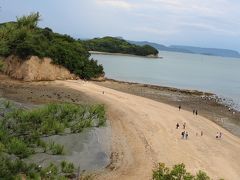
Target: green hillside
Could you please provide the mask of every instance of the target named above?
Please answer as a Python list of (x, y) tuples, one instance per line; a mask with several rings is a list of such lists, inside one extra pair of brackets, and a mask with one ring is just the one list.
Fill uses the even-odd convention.
[(18, 17), (16, 22), (12, 22), (0, 24), (0, 56), (6, 57), (10, 55), (14, 55), (18, 56), (23, 59), (33, 55), (37, 56), (41, 58), (46, 57), (50, 57), (53, 61), (54, 64), (62, 65), (68, 69), (73, 73), (83, 78), (89, 79), (95, 77), (97, 77), (103, 74), (103, 67), (94, 60), (93, 59), (89, 60), (90, 55), (85, 47), (81, 41), (78, 41), (67, 35), (62, 35), (54, 32), (49, 28), (41, 28), (37, 27), (40, 17), (39, 13), (33, 13), (28, 16)]
[(83, 42), (88, 50), (93, 51), (107, 52), (114, 53), (119, 53), (136, 55), (143, 56), (153, 55), (157, 55), (158, 54), (158, 50), (148, 45), (140, 46), (133, 44), (130, 43), (125, 40), (119, 38), (109, 37), (104, 37), (102, 38), (95, 38), (90, 40), (84, 41)]

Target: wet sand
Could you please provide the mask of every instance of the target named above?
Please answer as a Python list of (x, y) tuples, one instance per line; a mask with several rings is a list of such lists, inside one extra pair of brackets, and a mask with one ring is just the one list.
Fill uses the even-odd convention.
[(15, 80), (12, 79), (4, 75), (0, 75), (0, 97), (3, 97), (17, 102), (29, 104), (43, 104), (53, 102), (68, 102), (82, 104), (87, 104), (100, 103), (97, 100), (85, 94), (75, 90), (58, 85), (53, 81), (28, 82), (23, 82)]

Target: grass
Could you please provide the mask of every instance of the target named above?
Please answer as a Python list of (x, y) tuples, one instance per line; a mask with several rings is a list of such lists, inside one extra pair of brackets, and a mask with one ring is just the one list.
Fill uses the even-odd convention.
[[(101, 105), (85, 105), (87, 106), (65, 103), (60, 104), (56, 103), (50, 104), (42, 107), (30, 110), (22, 109), (14, 107), (14, 104), (8, 101), (4, 101), (3, 104), (5, 109), (9, 109), (5, 112), (4, 117), (0, 117), (0, 159), (4, 163), (0, 163), (0, 177), (7, 179), (15, 179), (7, 177), (14, 177), (16, 178), (19, 173), (23, 173), (32, 179), (39, 179), (38, 177), (49, 179), (50, 176), (56, 179), (64, 178), (64, 176), (59, 176), (60, 171), (56, 170), (55, 165), (51, 165), (46, 169), (38, 169), (35, 164), (31, 165), (23, 163), (22, 159), (23, 159), (35, 153), (35, 148), (42, 148), (43, 153), (50, 153), (53, 155), (64, 155), (64, 146), (56, 143), (52, 141), (47, 143), (42, 140), (43, 137), (59, 134), (64, 134), (66, 129), (71, 129), (71, 133), (76, 133), (81, 132), (84, 128), (97, 127), (104, 125), (106, 121), (105, 114), (105, 108)], [(63, 163), (61, 173), (71, 174), (74, 170), (73, 164), (69, 163)], [(9, 154), (16, 160), (9, 159)], [(47, 174), (47, 171), (51, 171), (51, 174)]]

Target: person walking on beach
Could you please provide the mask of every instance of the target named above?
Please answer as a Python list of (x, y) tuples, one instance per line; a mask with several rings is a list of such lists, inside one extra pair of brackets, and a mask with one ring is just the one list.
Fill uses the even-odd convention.
[(203, 136), (203, 131), (201, 131), (201, 136)]
[(184, 121), (183, 128), (184, 130), (186, 127), (186, 123)]
[(198, 115), (198, 111), (197, 110), (195, 111), (196, 115)]
[(217, 131), (216, 138), (217, 140), (219, 137), (219, 133)]
[(188, 132), (186, 132), (185, 135), (186, 141), (188, 138)]
[(219, 134), (219, 138), (221, 139), (222, 135), (221, 131)]
[(179, 105), (179, 112), (181, 109), (181, 105)]
[(183, 139), (184, 139), (185, 133), (185, 132), (184, 130), (181, 134), (182, 138)]
[(193, 109), (193, 116), (195, 113), (195, 109)]
[(178, 122), (176, 125), (176, 129), (178, 129), (180, 125), (179, 124)]

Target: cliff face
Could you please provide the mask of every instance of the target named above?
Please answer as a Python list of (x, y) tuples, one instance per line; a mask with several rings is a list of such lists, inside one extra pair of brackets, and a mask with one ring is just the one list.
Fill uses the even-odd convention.
[(36, 56), (32, 56), (32, 57), (26, 60), (22, 60), (15, 56), (10, 56), (4, 60), (5, 66), (4, 64), (3, 72), (9, 76), (16, 79), (27, 81), (33, 81), (54, 80), (59, 80), (74, 79), (78, 78), (73, 74), (71, 74), (69, 70), (62, 66), (56, 65), (51, 63), (52, 60), (49, 58), (45, 58), (41, 59)]

